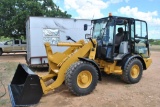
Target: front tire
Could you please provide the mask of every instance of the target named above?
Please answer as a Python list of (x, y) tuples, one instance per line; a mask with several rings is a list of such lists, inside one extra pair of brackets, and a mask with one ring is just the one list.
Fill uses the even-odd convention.
[(139, 82), (142, 76), (143, 70), (143, 66), (140, 60), (136, 58), (135, 58), (130, 61), (129, 62), (126, 67), (125, 66), (123, 72), (122, 77), (123, 81), (127, 83), (132, 84)]
[(0, 51), (0, 56), (1, 56), (3, 52), (1, 48)]
[(83, 61), (79, 61), (75, 63), (70, 66), (70, 67), (67, 71), (65, 78), (65, 83), (66, 85), (72, 93), (78, 96), (86, 95), (92, 92), (95, 88), (97, 84), (98, 80), (98, 72), (96, 68), (90, 63)]

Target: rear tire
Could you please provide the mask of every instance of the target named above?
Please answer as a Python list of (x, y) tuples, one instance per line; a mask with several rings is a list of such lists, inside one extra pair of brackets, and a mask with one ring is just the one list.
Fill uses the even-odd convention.
[(124, 69), (123, 72), (122, 77), (123, 81), (127, 83), (132, 84), (139, 82), (142, 76), (143, 70), (143, 66), (141, 62), (141, 61), (136, 58), (135, 58), (131, 60)]
[(98, 72), (96, 68), (90, 63), (83, 61), (79, 61), (75, 63), (70, 66), (70, 67), (67, 71), (65, 78), (65, 83), (66, 85), (72, 93), (78, 96), (86, 95), (92, 92), (95, 88), (97, 84), (98, 80)]
[(1, 56), (3, 52), (1, 48), (0, 51), (0, 56)]

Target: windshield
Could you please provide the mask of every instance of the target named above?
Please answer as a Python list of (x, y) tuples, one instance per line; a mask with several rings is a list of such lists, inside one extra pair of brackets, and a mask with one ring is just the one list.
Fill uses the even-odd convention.
[(114, 25), (114, 20), (109, 20), (109, 18), (104, 19), (106, 20), (102, 19), (97, 20), (94, 22), (93, 31), (93, 38), (96, 39), (100, 39), (104, 42), (102, 43), (107, 45), (109, 43), (113, 43), (113, 39)]
[(103, 20), (98, 20), (94, 22), (93, 31), (93, 38), (96, 39), (102, 38), (102, 36), (103, 36), (105, 32), (104, 33), (105, 29), (106, 26), (107, 22), (108, 21)]

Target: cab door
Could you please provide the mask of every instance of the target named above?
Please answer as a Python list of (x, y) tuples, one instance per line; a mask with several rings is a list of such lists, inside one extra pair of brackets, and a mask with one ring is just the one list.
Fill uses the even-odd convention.
[(14, 43), (13, 47), (13, 51), (21, 51), (21, 45), (19, 40), (15, 40)]
[(9, 40), (11, 41), (8, 41), (4, 43), (3, 52), (11, 52), (13, 49), (13, 40)]
[(134, 46), (134, 52), (137, 54), (141, 55), (143, 57), (149, 57), (149, 49), (148, 34), (147, 23), (144, 21), (139, 20), (135, 20), (135, 31), (134, 42), (135, 40), (134, 44), (135, 48)]

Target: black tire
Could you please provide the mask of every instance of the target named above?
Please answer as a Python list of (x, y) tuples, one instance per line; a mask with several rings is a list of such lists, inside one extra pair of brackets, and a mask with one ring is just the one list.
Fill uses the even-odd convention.
[(1, 56), (3, 52), (1, 48), (0, 51), (0, 56)]
[(123, 70), (122, 78), (124, 82), (131, 84), (133, 84), (139, 82), (142, 76), (143, 70), (143, 66), (140, 60), (136, 58), (135, 58), (131, 60)]
[(83, 61), (79, 61), (71, 65), (69, 69), (67, 70), (65, 78), (65, 83), (66, 85), (72, 93), (78, 96), (86, 95), (92, 92), (95, 88), (97, 84), (98, 80), (98, 72), (96, 68), (90, 63)]

